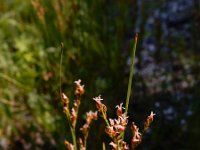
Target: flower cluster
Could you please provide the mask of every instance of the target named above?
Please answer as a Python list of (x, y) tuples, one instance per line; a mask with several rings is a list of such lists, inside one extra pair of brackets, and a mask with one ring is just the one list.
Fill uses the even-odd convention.
[(125, 150), (129, 149), (128, 146), (125, 141), (124, 142), (122, 138), (123, 136), (128, 122), (128, 118), (124, 112), (123, 114), (123, 109), (125, 109), (121, 106), (124, 105), (121, 103), (120, 105), (116, 106), (117, 110), (117, 113), (116, 111), (118, 118), (116, 119), (110, 119), (112, 118), (107, 119), (106, 111), (107, 109), (105, 105), (100, 101), (104, 100), (100, 97), (102, 96), (97, 96), (99, 97), (92, 98), (95, 100), (96, 104), (96, 106), (101, 115), (107, 124), (105, 131), (111, 138), (112, 140), (112, 142), (110, 142), (111, 147), (112, 145), (113, 150), (117, 150), (121, 149)]
[(79, 84), (81, 83), (81, 82), (80, 78), (79, 80), (75, 81), (76, 87), (75, 94), (77, 98), (79, 98), (84, 94), (85, 90), (84, 89), (84, 85)]
[[(124, 136), (128, 123), (128, 117), (122, 102), (121, 104), (116, 106), (116, 112), (117, 118), (114, 119), (108, 118), (107, 113), (107, 109), (106, 105), (102, 103), (103, 100), (100, 95), (97, 97), (93, 98), (93, 99), (96, 103), (96, 105), (98, 112), (100, 115), (104, 120), (106, 124), (105, 131), (109, 136), (111, 138), (111, 142), (109, 144), (112, 148), (112, 150), (129, 150), (130, 148), (134, 150), (141, 142), (142, 140), (142, 135), (139, 131), (139, 128), (135, 124), (133, 121), (131, 125), (132, 134), (131, 147), (124, 141)], [(84, 86), (85, 85), (81, 85), (81, 80), (77, 80), (76, 82), (75, 80), (75, 87), (76, 85), (75, 94), (76, 98), (73, 103), (71, 110), (69, 108), (69, 98), (63, 93), (62, 95), (63, 111), (66, 115), (70, 126), (72, 137), (73, 143), (68, 142), (70, 141), (65, 140), (64, 143), (65, 144), (67, 149), (72, 150), (77, 150), (77, 143), (80, 145), (78, 145), (80, 150), (86, 150), (87, 148), (87, 140), (90, 127), (93, 120), (97, 120), (98, 114), (97, 116), (97, 111), (96, 112), (90, 111), (86, 113), (86, 121), (84, 125), (80, 128), (80, 130), (83, 134), (83, 138), (79, 138), (77, 142), (76, 137), (76, 132), (75, 134), (79, 107), (81, 102), (81, 96), (85, 93)], [(147, 118), (144, 124), (144, 128), (142, 132), (143, 133), (147, 130), (153, 121), (155, 115), (152, 111), (151, 113)]]
[[(96, 106), (101, 115), (105, 121), (107, 125), (105, 131), (111, 138), (112, 140), (110, 143), (111, 147), (112, 145), (112, 150), (129, 150), (129, 146), (123, 139), (124, 134), (128, 123), (128, 117), (125, 112), (123, 112), (124, 107), (122, 107), (123, 103), (120, 103), (122, 104), (116, 106), (117, 110), (116, 113), (118, 118), (116, 119), (108, 119), (106, 113), (107, 108), (106, 107), (102, 102), (103, 98), (102, 100), (101, 96), (97, 96), (99, 97), (92, 98), (95, 100), (96, 104)], [(141, 143), (142, 139), (142, 135), (139, 131), (139, 128), (133, 123), (132, 122), (131, 128), (132, 132), (131, 149), (135, 149), (135, 147)], [(155, 114), (152, 111), (151, 113), (147, 118), (146, 122), (144, 124), (144, 131), (146, 131), (149, 127), (153, 120)]]
[(151, 113), (147, 118), (147, 119), (144, 124), (144, 130), (146, 131), (149, 127), (151, 123), (152, 123), (154, 119), (155, 113), (151, 112)]
[(76, 87), (75, 91), (76, 99), (74, 100), (73, 107), (72, 107), (70, 112), (69, 107), (69, 100), (67, 96), (63, 93), (62, 94), (63, 110), (67, 117), (70, 121), (70, 125), (73, 129), (74, 128), (76, 127), (76, 123), (78, 114), (78, 110), (79, 110), (81, 95), (82, 96), (84, 92), (84, 85), (79, 84), (81, 83), (81, 82), (80, 78), (78, 81), (75, 81)]
[(133, 136), (131, 142), (132, 149), (135, 149), (136, 146), (141, 143), (142, 137), (140, 131), (139, 133), (139, 128), (133, 123), (132, 122), (131, 128)]
[(117, 110), (117, 114), (118, 118), (116, 119), (108, 119), (106, 114), (107, 108), (101, 101), (103, 100), (100, 95), (98, 97), (92, 98), (95, 100), (96, 104), (96, 106), (100, 114), (105, 121), (107, 125), (105, 131), (110, 137), (111, 137), (112, 141), (110, 144), (113, 148), (114, 150), (119, 148), (122, 147), (122, 146), (127, 148), (127, 147), (126, 143), (122, 140), (121, 140), (123, 135), (126, 128), (126, 126), (128, 122), (127, 116), (126, 118), (125, 112), (123, 115), (123, 108), (121, 103), (119, 106), (116, 106)]
[(67, 114), (69, 111), (69, 107), (68, 109), (69, 105), (68, 107), (69, 101), (69, 100), (67, 96), (63, 93), (62, 94), (62, 98), (63, 108), (63, 112)]
[(90, 127), (90, 125), (92, 121), (93, 120), (97, 120), (97, 112), (94, 112), (90, 111), (86, 113), (86, 122), (83, 126), (81, 129), (80, 127), (80, 129), (84, 135), (87, 135)]
[(101, 101), (104, 100), (100, 97), (102, 96), (100, 94), (99, 96), (92, 99), (96, 101), (96, 106), (99, 112), (103, 114), (106, 114), (107, 108)]
[[(63, 93), (62, 95), (63, 111), (66, 115), (69, 123), (70, 124), (71, 132), (73, 140), (73, 144), (66, 140), (64, 142), (65, 146), (66, 144), (67, 149), (72, 150), (77, 150), (76, 142), (77, 144), (76, 137), (76, 132), (75, 134), (77, 119), (79, 107), (81, 103), (81, 97), (84, 93), (85, 92), (84, 87), (84, 85), (81, 85), (81, 81), (80, 79), (74, 82), (76, 87), (75, 90), (75, 94), (76, 98), (73, 103), (73, 106), (70, 112), (69, 105), (69, 100), (67, 96)], [(86, 113), (86, 122), (80, 130), (81, 130), (84, 136), (84, 143), (83, 141), (80, 137), (79, 140), (79, 146), (80, 150), (85, 150), (86, 148), (86, 141), (88, 136), (89, 128), (90, 130), (90, 125), (92, 121), (97, 119), (97, 112), (94, 112), (90, 111)]]
[(97, 120), (97, 112), (94, 112), (90, 111), (86, 113), (86, 122), (80, 129), (82, 132), (84, 136), (84, 144), (83, 141), (80, 137), (79, 140), (80, 150), (85, 150), (87, 146), (87, 141), (85, 140), (87, 140), (90, 127), (90, 125), (93, 120)]
[(106, 133), (112, 138), (117, 140), (120, 139), (121, 135), (122, 135), (126, 128), (126, 126), (128, 122), (127, 117), (123, 115), (123, 116), (118, 117), (118, 119), (109, 119), (109, 121), (110, 125), (106, 127)]

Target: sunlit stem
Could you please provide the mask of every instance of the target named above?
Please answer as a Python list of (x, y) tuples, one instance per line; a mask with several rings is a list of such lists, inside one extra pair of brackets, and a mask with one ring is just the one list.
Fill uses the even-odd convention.
[(136, 33), (134, 40), (134, 44), (132, 54), (132, 60), (130, 70), (129, 79), (128, 86), (127, 95), (125, 109), (125, 113), (127, 116), (128, 110), (129, 102), (131, 91), (132, 81), (134, 69), (135, 56), (137, 43), (138, 37), (138, 33)]
[(103, 141), (102, 148), (104, 150), (106, 150), (105, 145), (105, 143)]

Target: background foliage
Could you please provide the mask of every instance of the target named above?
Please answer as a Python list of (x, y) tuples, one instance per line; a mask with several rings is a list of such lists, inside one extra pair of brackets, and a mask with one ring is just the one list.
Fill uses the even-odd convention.
[[(128, 80), (132, 39), (136, 31), (140, 33), (139, 43), (134, 80), (133, 94), (129, 111), (130, 117), (137, 123), (141, 124), (152, 109), (156, 112), (156, 120), (148, 134), (144, 138), (144, 143), (137, 149), (196, 149), (200, 148), (198, 140), (200, 133), (199, 106), (200, 90), (199, 86), (200, 78), (199, 73), (200, 65), (199, 61), (200, 35), (199, 27), (200, 17), (200, 5), (198, 0), (172, 0), (168, 1), (138, 0), (117, 1), (111, 0), (82, 1), (70, 0), (34, 0), (30, 1), (10, 0), (0, 0), (0, 127), (0, 148), (5, 149), (63, 149), (63, 139), (69, 136), (66, 124), (66, 119), (62, 112), (62, 108), (60, 104), (59, 85), (60, 42), (64, 42), (64, 55), (62, 79), (62, 89), (72, 100), (74, 92), (73, 81), (81, 78), (86, 87), (86, 93), (83, 101), (79, 125), (80, 127), (84, 122), (84, 115), (87, 110), (95, 109), (92, 97), (102, 94), (111, 116), (115, 113), (114, 106), (125, 100)], [(100, 119), (90, 130), (99, 129), (91, 133), (89, 140), (99, 141), (88, 145), (90, 149), (101, 149), (101, 142), (106, 140), (103, 121)], [(130, 141), (130, 136), (127, 132), (126, 139)]]

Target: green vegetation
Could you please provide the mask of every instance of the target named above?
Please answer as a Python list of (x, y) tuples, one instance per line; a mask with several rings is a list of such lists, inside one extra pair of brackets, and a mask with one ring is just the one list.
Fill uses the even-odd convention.
[[(173, 149), (176, 144), (178, 149), (199, 149), (200, 145), (198, 141), (200, 133), (199, 127), (200, 123), (199, 115), (200, 111), (199, 64), (200, 57), (199, 52), (200, 45), (199, 22), (199, 5), (197, 1), (187, 1), (194, 3), (182, 8), (176, 13), (172, 12), (170, 2), (147, 0), (127, 0), (125, 4), (124, 0), (113, 1), (99, 0), (94, 1), (88, 0), (83, 1), (77, 0), (32, 0), (28, 1), (14, 0), (0, 0), (0, 149), (65, 149), (63, 141), (70, 132), (66, 129), (66, 118), (62, 111), (62, 106), (60, 102), (60, 77), (59, 73), (60, 67), (60, 43), (62, 42), (64, 46), (63, 52), (62, 85), (63, 92), (67, 94), (70, 98), (74, 98), (74, 91), (71, 87), (74, 81), (81, 78), (87, 89), (79, 111), (80, 119), (76, 126), (84, 124), (84, 112), (95, 109), (94, 102), (90, 99), (99, 94), (103, 94), (108, 111), (112, 118), (115, 112), (114, 107), (122, 102), (126, 96), (127, 85), (129, 77), (129, 60), (131, 56), (132, 39), (135, 31), (139, 31), (140, 37), (136, 54), (136, 61), (133, 82), (134, 95), (130, 97), (135, 99), (129, 103), (129, 116), (140, 125), (148, 114), (144, 114), (155, 109), (156, 121), (152, 127), (153, 133), (144, 136), (143, 143), (138, 149)], [(109, 141), (104, 132), (105, 124), (101, 119), (90, 130), (97, 128), (97, 132), (92, 132), (87, 139), (99, 142), (88, 142), (87, 146), (93, 149), (100, 149), (102, 141)], [(130, 135), (128, 131), (125, 135), (125, 140), (130, 141)]]

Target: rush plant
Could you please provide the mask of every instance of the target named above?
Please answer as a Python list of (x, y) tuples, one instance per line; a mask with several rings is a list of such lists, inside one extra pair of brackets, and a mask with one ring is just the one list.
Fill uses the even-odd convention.
[[(144, 124), (143, 130), (139, 132), (139, 129), (135, 123), (133, 121), (131, 124), (132, 136), (131, 145), (128, 145), (124, 140), (124, 134), (126, 130), (128, 123), (128, 110), (129, 102), (131, 91), (132, 81), (134, 69), (134, 65), (136, 49), (138, 38), (138, 33), (136, 33), (134, 40), (134, 44), (132, 54), (132, 61), (130, 69), (130, 73), (127, 94), (125, 109), (122, 102), (121, 104), (116, 106), (116, 110), (117, 118), (113, 119), (109, 118), (107, 114), (107, 109), (106, 105), (102, 103), (103, 100), (100, 95), (92, 99), (96, 102), (96, 105), (98, 112), (96, 111), (97, 112), (90, 111), (86, 113), (86, 122), (80, 129), (80, 130), (83, 134), (83, 138), (81, 138), (77, 139), (76, 134), (76, 126), (78, 115), (79, 107), (81, 103), (81, 98), (85, 91), (84, 86), (85, 85), (81, 85), (81, 81), (80, 79), (76, 81), (75, 82), (75, 94), (76, 98), (73, 103), (73, 106), (70, 110), (69, 105), (69, 99), (64, 93), (63, 94), (61, 89), (60, 88), (61, 97), (63, 105), (63, 112), (66, 114), (69, 124), (72, 137), (72, 143), (67, 140), (64, 141), (64, 143), (69, 150), (86, 150), (87, 148), (87, 140), (89, 131), (91, 124), (94, 120), (97, 120), (98, 115), (103, 118), (106, 124), (105, 131), (109, 136), (111, 139), (111, 141), (109, 145), (112, 147), (112, 150), (127, 150), (131, 149), (133, 150), (141, 143), (143, 134), (149, 127), (153, 121), (155, 115), (152, 111), (150, 114), (147, 118)], [(105, 144), (103, 143), (102, 149), (104, 150), (105, 148)], [(62, 65), (62, 54), (61, 55), (61, 60), (60, 64)], [(61, 45), (62, 49), (63, 53), (63, 45)], [(60, 72), (62, 71), (61, 69)]]

